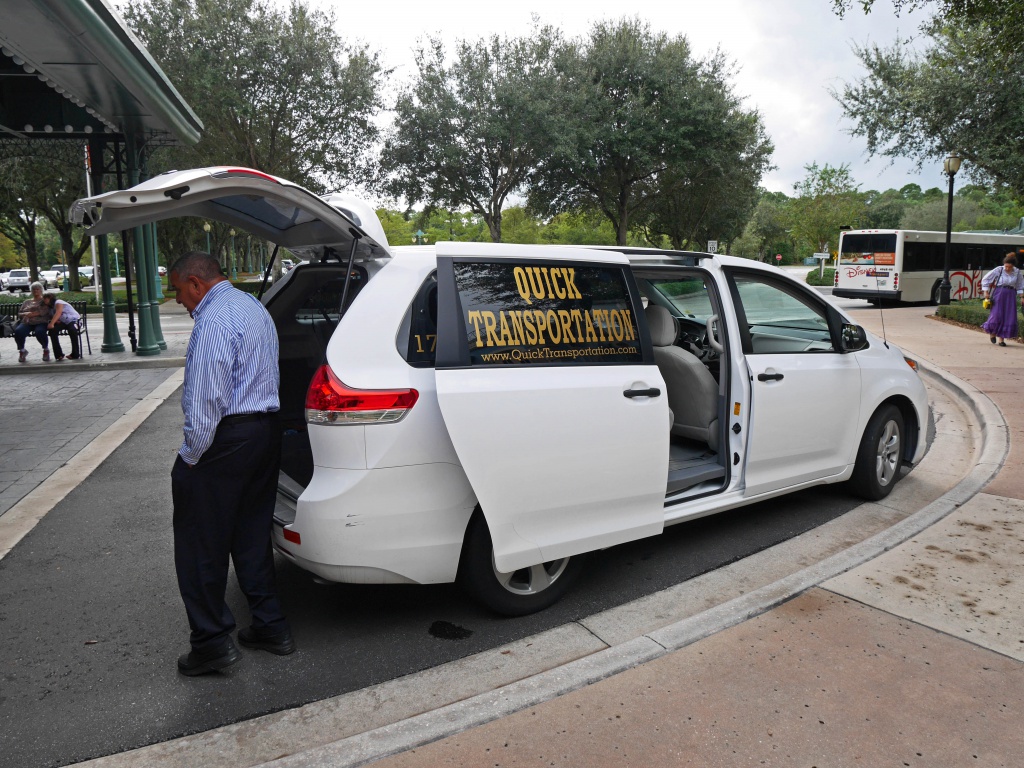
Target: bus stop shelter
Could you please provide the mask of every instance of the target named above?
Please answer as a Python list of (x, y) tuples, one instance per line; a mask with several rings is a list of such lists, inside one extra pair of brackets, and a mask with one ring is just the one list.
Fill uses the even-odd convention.
[[(78, 142), (87, 152), (92, 193), (124, 188), (145, 180), (148, 159), (155, 148), (169, 144), (192, 145), (198, 142), (204, 126), (116, 11), (103, 0), (16, 0), (4, 3), (0, 35), (0, 153), (43, 151), (44, 142)], [(160, 283), (157, 272), (155, 224), (123, 233), (127, 262), (134, 268), (140, 336), (131, 338), (132, 348), (138, 355), (155, 355), (166, 348), (159, 322)], [(124, 351), (117, 327), (106, 235), (97, 239), (104, 326), (103, 352)]]

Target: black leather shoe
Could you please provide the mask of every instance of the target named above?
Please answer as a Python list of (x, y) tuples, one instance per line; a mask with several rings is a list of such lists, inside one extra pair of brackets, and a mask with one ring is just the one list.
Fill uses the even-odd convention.
[(229, 638), (225, 644), (217, 648), (204, 651), (192, 651), (179, 657), (177, 663), (179, 672), (187, 676), (195, 676), (205, 674), (226, 668), (240, 660), (241, 655), (234, 643)]
[(289, 630), (276, 633), (267, 633), (249, 627), (238, 631), (238, 641), (247, 648), (265, 650), (277, 655), (289, 655), (295, 651), (294, 641)]

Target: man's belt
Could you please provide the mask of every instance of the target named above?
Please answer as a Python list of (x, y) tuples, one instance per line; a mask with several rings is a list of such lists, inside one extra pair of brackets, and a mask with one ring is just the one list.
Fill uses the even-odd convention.
[(221, 418), (220, 424), (237, 424), (256, 421), (272, 415), (267, 412), (256, 412), (258, 413), (234, 414), (228, 415)]

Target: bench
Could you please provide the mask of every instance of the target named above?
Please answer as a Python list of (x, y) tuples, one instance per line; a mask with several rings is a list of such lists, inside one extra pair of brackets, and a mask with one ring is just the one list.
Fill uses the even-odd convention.
[[(70, 325), (61, 324), (58, 331), (58, 335), (69, 336), (73, 332), (85, 337), (88, 351), (91, 356), (91, 342), (89, 338), (87, 322), (87, 308), (88, 302), (84, 300), (76, 300), (67, 302), (79, 314), (81, 319), (77, 323)], [(6, 321), (10, 321), (15, 326), (19, 321), (18, 315), (22, 302), (18, 302), (0, 302), (0, 327), (6, 326)]]

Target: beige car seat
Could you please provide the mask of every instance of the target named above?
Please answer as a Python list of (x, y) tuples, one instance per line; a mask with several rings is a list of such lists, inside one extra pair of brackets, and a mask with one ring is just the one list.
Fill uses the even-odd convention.
[(674, 345), (678, 332), (678, 321), (665, 307), (651, 304), (645, 310), (652, 340), (655, 361), (666, 383), (669, 406), (673, 414), (672, 434), (691, 439), (706, 442), (712, 450), (718, 451), (718, 383), (704, 364), (694, 355)]

